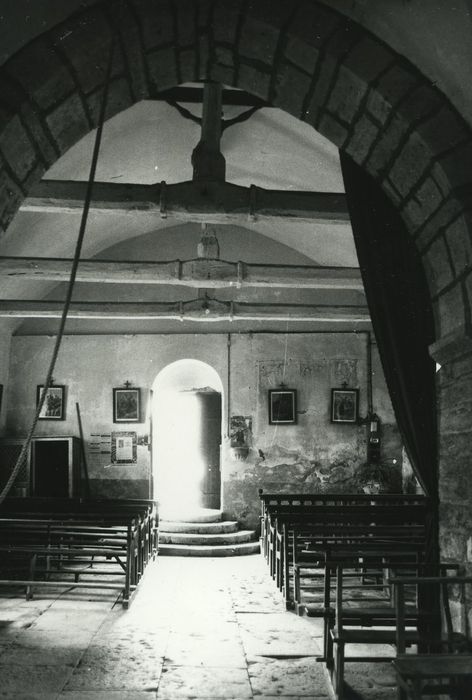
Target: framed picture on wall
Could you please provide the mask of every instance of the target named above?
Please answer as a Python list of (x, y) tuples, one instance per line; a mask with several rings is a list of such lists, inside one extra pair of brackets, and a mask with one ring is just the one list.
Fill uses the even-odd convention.
[(357, 423), (358, 419), (359, 389), (333, 388), (331, 391), (331, 422), (336, 423)]
[(297, 415), (296, 410), (296, 390), (292, 389), (274, 389), (268, 391), (269, 407), (269, 424), (295, 424)]
[[(55, 385), (48, 387), (45, 398), (39, 417), (40, 420), (65, 420), (65, 385)], [(37, 385), (36, 405), (38, 405), (45, 385)]]
[(137, 423), (141, 422), (141, 409), (140, 388), (113, 388), (113, 422), (118, 423)]

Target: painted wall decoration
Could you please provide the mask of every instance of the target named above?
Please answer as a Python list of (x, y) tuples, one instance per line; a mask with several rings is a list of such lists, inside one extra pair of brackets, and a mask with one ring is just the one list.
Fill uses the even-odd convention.
[(332, 386), (346, 386), (355, 387), (359, 385), (358, 374), (358, 364), (359, 360), (354, 358), (344, 358), (340, 359), (336, 359), (330, 360), (330, 373)]

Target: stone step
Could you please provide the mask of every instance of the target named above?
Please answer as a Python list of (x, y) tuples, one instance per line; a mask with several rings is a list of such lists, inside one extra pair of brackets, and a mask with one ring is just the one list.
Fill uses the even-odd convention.
[(160, 519), (165, 522), (170, 521), (176, 523), (184, 523), (188, 522), (197, 523), (207, 523), (222, 522), (222, 510), (208, 509), (200, 508), (202, 509), (186, 510), (181, 511), (183, 512), (173, 511), (172, 512), (163, 510), (160, 513)]
[(181, 533), (163, 532), (159, 530), (159, 544), (176, 544), (197, 546), (218, 545), (230, 545), (248, 542), (255, 539), (255, 532), (242, 530), (230, 533), (209, 534), (187, 533)]
[(238, 523), (235, 521), (228, 521), (201, 523), (187, 522), (163, 521), (162, 519), (159, 525), (160, 532), (167, 533), (184, 533), (207, 534), (230, 533), (238, 531)]
[(197, 546), (198, 545), (191, 546), (175, 544), (164, 544), (159, 546), (159, 556), (188, 556), (211, 557), (233, 556), (255, 554), (260, 552), (259, 541), (231, 545)]

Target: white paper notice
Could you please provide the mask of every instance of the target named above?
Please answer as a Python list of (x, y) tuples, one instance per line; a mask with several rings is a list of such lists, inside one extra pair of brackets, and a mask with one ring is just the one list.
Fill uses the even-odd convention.
[(133, 440), (131, 436), (123, 436), (117, 438), (116, 443), (116, 461), (133, 461)]

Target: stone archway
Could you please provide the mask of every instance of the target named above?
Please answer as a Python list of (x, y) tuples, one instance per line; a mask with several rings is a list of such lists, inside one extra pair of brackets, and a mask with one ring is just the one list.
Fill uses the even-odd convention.
[(314, 0), (218, 0), (119, 0), (95, 4), (33, 41), (7, 62), (0, 73), (1, 100), (0, 123), (0, 227), (5, 230), (27, 193), (52, 163), (95, 125), (111, 32), (118, 31), (119, 49), (112, 81), (108, 117), (162, 90), (190, 80), (213, 79), (251, 92), (310, 124), (347, 153), (376, 180), (399, 211), (420, 252), (428, 280), (436, 322), (436, 342), (432, 353), (444, 365), (440, 399), (440, 423), (442, 502), (454, 504), (455, 528), (462, 528), (460, 557), (465, 559), (467, 511), (472, 498), (472, 487), (460, 488), (458, 476), (467, 466), (471, 405), (469, 384), (472, 376), (470, 195), (472, 141), (470, 129), (444, 96), (408, 62), (355, 23)]

